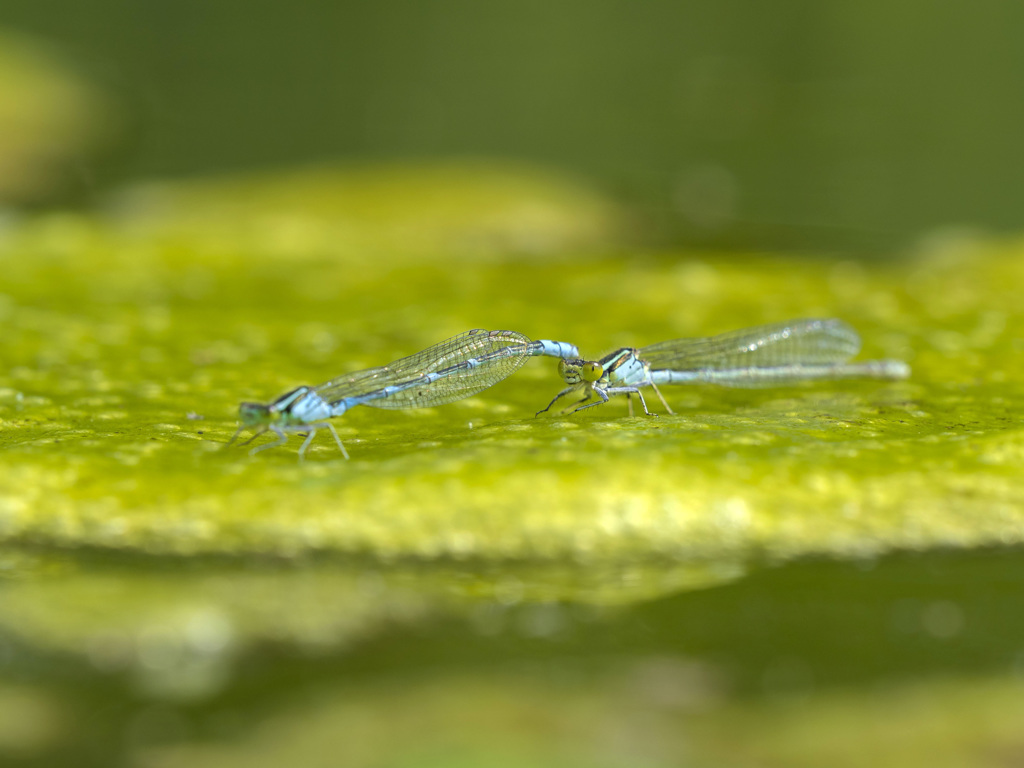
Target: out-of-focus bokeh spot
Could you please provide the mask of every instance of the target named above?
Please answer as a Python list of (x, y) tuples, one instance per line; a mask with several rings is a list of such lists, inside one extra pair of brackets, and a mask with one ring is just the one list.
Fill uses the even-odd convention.
[(0, 205), (34, 204), (64, 198), (90, 184), (88, 161), (100, 146), (111, 139), (114, 127), (110, 101), (82, 76), (50, 46), (9, 32), (0, 32)]
[(128, 186), (112, 197), (105, 211), (119, 230), (148, 240), (174, 238), (217, 259), (227, 251), (303, 260), (329, 255), (371, 271), (381, 263), (369, 259), (381, 256), (388, 265), (413, 260), (476, 262), (506, 259), (511, 255), (525, 259), (578, 258), (583, 251), (607, 250), (631, 235), (628, 214), (579, 181), (551, 171), (516, 163), (466, 159), (452, 161), (341, 167), (326, 164), (282, 171), (208, 178), (174, 183), (144, 183)]

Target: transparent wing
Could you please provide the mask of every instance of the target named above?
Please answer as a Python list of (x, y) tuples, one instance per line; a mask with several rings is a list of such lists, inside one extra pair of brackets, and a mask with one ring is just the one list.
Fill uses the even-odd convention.
[(654, 344), (639, 350), (639, 356), (649, 365), (651, 370), (668, 369), (680, 371), (693, 370), (727, 370), (792, 366), (833, 365), (846, 362), (860, 351), (860, 338), (851, 326), (839, 319), (798, 319), (740, 330), (706, 338), (681, 339)]
[(506, 378), (522, 366), (530, 355), (529, 338), (518, 332), (505, 330), (495, 331), (475, 329), (441, 342), (413, 355), (380, 367), (352, 373), (332, 380), (314, 389), (328, 404), (351, 398), (373, 407), (398, 409), (441, 405), (471, 396)]

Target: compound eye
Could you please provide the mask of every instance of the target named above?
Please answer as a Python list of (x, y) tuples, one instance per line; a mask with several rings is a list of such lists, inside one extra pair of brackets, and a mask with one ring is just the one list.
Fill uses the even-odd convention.
[(603, 368), (599, 363), (590, 361), (583, 364), (581, 373), (583, 380), (587, 382), (595, 382), (601, 379), (604, 374)]

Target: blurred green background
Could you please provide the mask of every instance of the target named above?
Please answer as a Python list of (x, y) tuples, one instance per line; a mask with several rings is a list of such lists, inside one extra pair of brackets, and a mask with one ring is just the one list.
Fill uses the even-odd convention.
[[(764, 766), (1008, 766), (1024, 756), (1024, 448), (1023, 179), (1024, 5), (1007, 2), (490, 2), (166, 2), (3, 0), (0, 20), (0, 766), (326, 766), (418, 768)], [(620, 402), (566, 418), (531, 418), (559, 387), (550, 361), (531, 361), (510, 381), (451, 407), (394, 413), (359, 408), (336, 422), (353, 458), (346, 463), (323, 434), (300, 465), (293, 444), (254, 457), (222, 447), (234, 430), (237, 404), (390, 360), (479, 324), (578, 342), (586, 354), (806, 315), (843, 316), (864, 334), (865, 356), (907, 359), (912, 380), (744, 392), (673, 388), (674, 416), (628, 419)]]
[(5, 0), (0, 23), (42, 39), (118, 104), (117, 129), (99, 157), (77, 155), (68, 179), (80, 199), (129, 179), (203, 174), (315, 162), (477, 156), (516, 159), (577, 174), (642, 214), (644, 237), (651, 241), (750, 248), (883, 251), (899, 248), (938, 226), (1009, 231), (1021, 226), (1024, 93), (1024, 5), (1002, 0), (891, 3), (794, 0), (764, 4), (691, 0), (635, 3), (586, 0), (550, 3), (455, 0), (360, 3), (301, 0), (286, 6), (272, 0), (164, 2)]

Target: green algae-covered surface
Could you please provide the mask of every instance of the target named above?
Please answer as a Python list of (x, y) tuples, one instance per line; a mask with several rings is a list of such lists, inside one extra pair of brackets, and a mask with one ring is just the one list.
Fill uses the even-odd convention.
[[(99, 213), (8, 217), (0, 238), (0, 760), (23, 763), (161, 766), (345, 766), (1006, 765), (1024, 755), (1024, 624), (1018, 607), (1024, 592), (1024, 437), (1019, 410), (1024, 388), (1024, 245), (947, 234), (891, 262), (654, 250), (636, 247), (641, 225), (586, 189), (533, 170), (467, 163), (448, 166), (308, 170), (127, 189)], [(576, 343), (585, 355), (790, 318), (835, 316), (853, 323), (865, 341), (861, 357), (906, 359), (914, 373), (906, 382), (842, 382), (762, 390), (665, 387), (674, 414), (630, 416), (623, 397), (575, 415), (535, 414), (562, 388), (554, 361), (540, 358), (477, 397), (430, 410), (355, 409), (334, 422), (352, 458), (347, 462), (324, 430), (299, 462), (300, 437), (255, 455), (227, 443), (237, 428), (237, 406), (404, 356), (470, 328), (508, 329)]]

